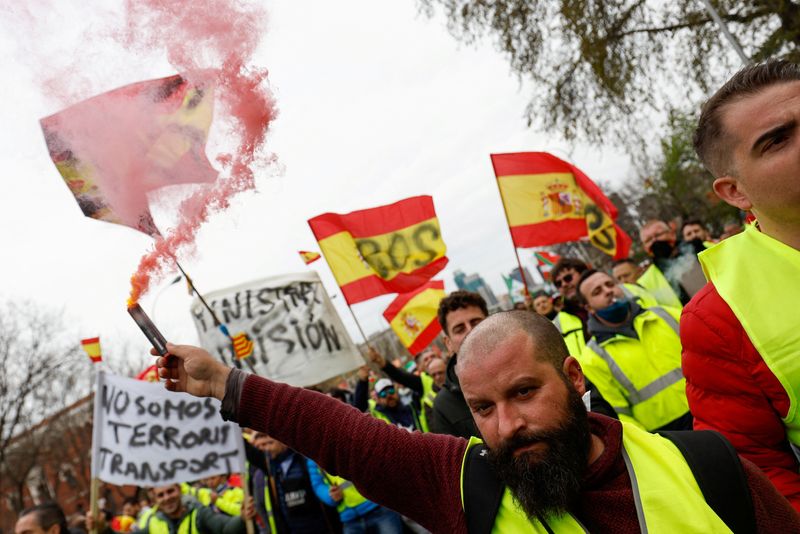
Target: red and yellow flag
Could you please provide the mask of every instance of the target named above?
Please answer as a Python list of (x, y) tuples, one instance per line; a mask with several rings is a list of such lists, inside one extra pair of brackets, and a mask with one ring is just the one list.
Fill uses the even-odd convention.
[(139, 373), (136, 377), (137, 380), (152, 382), (159, 382), (158, 369), (156, 365), (152, 365)]
[(87, 354), (93, 363), (96, 363), (102, 361), (102, 355), (101, 350), (100, 341), (99, 337), (90, 338), (81, 340), (81, 344), (83, 349)]
[(309, 224), (348, 303), (353, 304), (387, 293), (406, 293), (414, 290), (424, 284), (445, 267), (447, 263), (446, 250), (431, 196), (416, 196), (389, 205), (344, 214), (326, 213), (310, 219)]
[(576, 167), (548, 153), (542, 152), (491, 154), (492, 162), (515, 246), (525, 248), (549, 245), (588, 237), (592, 245), (616, 259), (627, 258), (632, 240), (615, 222), (617, 209), (592, 180)]
[(197, 72), (194, 83), (179, 75), (135, 83), (89, 98), (40, 121), (51, 158), (85, 215), (96, 219), (128, 226), (154, 236), (159, 235), (148, 206), (147, 193), (165, 186), (186, 183), (210, 183), (216, 180), (218, 172), (211, 166), (205, 153), (206, 140), (213, 116), (213, 88), (211, 80), (202, 80), (209, 75)]
[(383, 313), (383, 315), (404, 346), (408, 349), (411, 354), (417, 354), (430, 344), (441, 331), (441, 327), (437, 319), (438, 304), (445, 295), (444, 282), (440, 281), (431, 281), (414, 291), (398, 296)]
[(317, 260), (321, 257), (321, 254), (311, 251), (304, 251), (300, 250), (302, 251), (297, 251), (306, 265), (310, 264)]
[(235, 355), (237, 359), (244, 359), (250, 357), (254, 351), (254, 343), (245, 332), (240, 332), (231, 337)]

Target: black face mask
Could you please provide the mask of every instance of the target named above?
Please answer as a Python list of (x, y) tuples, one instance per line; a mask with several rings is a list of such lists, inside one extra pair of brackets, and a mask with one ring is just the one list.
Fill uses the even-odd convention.
[(654, 257), (660, 259), (665, 259), (670, 258), (674, 250), (674, 246), (670, 241), (659, 240), (652, 243), (650, 250)]
[(705, 250), (705, 245), (702, 239), (700, 238), (695, 238), (688, 242), (693, 248), (694, 252), (697, 254)]

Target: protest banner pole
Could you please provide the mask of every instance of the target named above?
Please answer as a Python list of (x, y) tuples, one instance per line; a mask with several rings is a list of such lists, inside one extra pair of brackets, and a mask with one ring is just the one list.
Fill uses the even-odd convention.
[(92, 476), (90, 483), (90, 514), (93, 520), (93, 525), (90, 534), (98, 534), (97, 523), (99, 513), (98, 506), (99, 478)]
[[(249, 485), (247, 481), (246, 473), (240, 473), (240, 478), (242, 481), (242, 486), (244, 498), (244, 502), (247, 503), (250, 498), (250, 492)], [(254, 527), (252, 518), (245, 521), (246, 530), (247, 534), (255, 534)]]
[(519, 269), (520, 275), (525, 291), (525, 301), (528, 306), (530, 306), (531, 297), (525, 273), (519, 256), (517, 247), (512, 234), (506, 206), (499, 183), (496, 178), (495, 182), (498, 188), (498, 192), (504, 209), (503, 208), (504, 215), (506, 219), (510, 237), (511, 237), (512, 245)]

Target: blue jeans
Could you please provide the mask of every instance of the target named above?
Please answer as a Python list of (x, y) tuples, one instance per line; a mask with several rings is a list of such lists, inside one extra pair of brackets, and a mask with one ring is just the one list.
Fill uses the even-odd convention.
[(399, 514), (387, 508), (379, 507), (374, 510), (365, 516), (349, 521), (343, 525), (343, 534), (402, 534), (403, 530), (403, 523)]

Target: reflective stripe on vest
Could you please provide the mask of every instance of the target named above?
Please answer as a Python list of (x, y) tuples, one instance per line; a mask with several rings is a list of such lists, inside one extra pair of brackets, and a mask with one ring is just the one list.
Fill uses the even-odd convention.
[[(732, 532), (706, 502), (688, 464), (676, 446), (665, 438), (645, 432), (634, 425), (623, 422), (622, 452), (630, 482), (641, 533), (662, 534), (681, 532), (703, 532), (726, 533)], [(529, 519), (514, 501), (510, 492), (507, 488), (503, 495), (492, 532), (521, 534), (550, 532), (558, 534), (584, 533), (589, 531), (571, 514), (547, 517), (544, 525), (537, 519)], [(478, 438), (472, 438), (466, 448), (482, 443)], [(462, 509), (464, 490), (464, 470), (462, 461)]]
[[(636, 388), (633, 383), (627, 376), (608, 351), (593, 338), (588, 342), (588, 347), (601, 357), (608, 366), (612, 374), (617, 381), (626, 391), (631, 405), (635, 405), (648, 400), (682, 379), (683, 375), (680, 367), (676, 368), (652, 381), (642, 388)], [(647, 309), (666, 322), (679, 337), (679, 323), (667, 311), (660, 307), (654, 307)]]
[(270, 531), (271, 534), (278, 534), (273, 510), (272, 505), (272, 501), (270, 497), (270, 481), (271, 477), (265, 472), (264, 479), (264, 505), (268, 520)]
[(791, 310), (795, 309), (800, 301), (800, 251), (762, 233), (754, 225), (748, 225), (744, 232), (728, 238), (700, 254), (699, 259), (707, 278), (712, 282), (720, 296), (729, 306), (763, 360), (782, 385), (790, 401), (789, 409), (783, 419), (788, 440), (795, 445), (800, 446), (800, 410), (798, 406), (798, 391), (800, 387), (800, 332), (797, 317)]
[(655, 264), (651, 264), (637, 281), (637, 284), (643, 287), (654, 297), (658, 304), (665, 306), (674, 307), (679, 309), (683, 307), (678, 295), (661, 271)]
[(361, 495), (352, 482), (341, 477), (325, 473), (320, 467), (320, 471), (323, 475), (323, 479), (328, 486), (334, 485), (339, 487), (342, 491), (343, 495), (343, 499), (337, 505), (337, 510), (340, 514), (347, 508), (355, 508), (368, 500)]
[(585, 347), (585, 340), (583, 330), (583, 323), (579, 317), (562, 311), (558, 313), (552, 322), (561, 334), (567, 346), (569, 354), (573, 356), (577, 356), (581, 354)]
[[(150, 534), (171, 534), (170, 525), (167, 521), (161, 518), (155, 513), (148, 518), (145, 530)], [(190, 513), (184, 516), (181, 521), (175, 534), (195, 534), (198, 532), (197, 525), (197, 509), (193, 509)]]
[(430, 432), (429, 428), (430, 426), (427, 417), (426, 411), (424, 407), (427, 406), (432, 409), (436, 394), (434, 390), (434, 381), (432, 377), (423, 371), (420, 376), (422, 386), (421, 407), (419, 416), (420, 430), (423, 432)]

